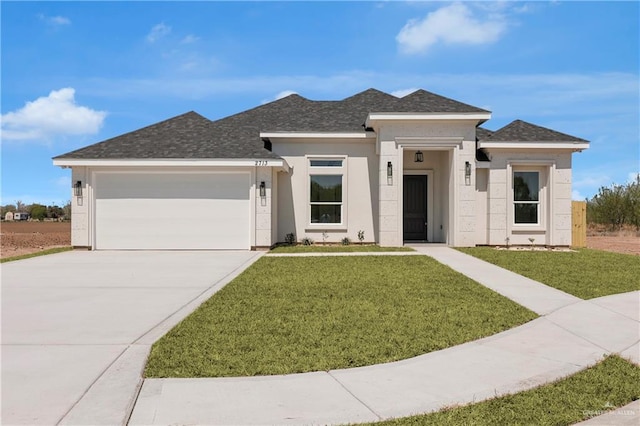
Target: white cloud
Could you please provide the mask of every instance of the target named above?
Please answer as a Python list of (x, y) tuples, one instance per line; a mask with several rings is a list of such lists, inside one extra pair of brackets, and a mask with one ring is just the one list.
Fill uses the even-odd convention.
[(199, 40), (200, 38), (194, 35), (190, 34), (186, 36), (181, 40), (182, 45), (183, 44), (188, 44), (193, 43)]
[(453, 44), (467, 44), (476, 45), (494, 43), (505, 32), (507, 25), (502, 15), (495, 13), (490, 14), (483, 22), (473, 16), (472, 11), (465, 5), (461, 3), (453, 3), (428, 14), (423, 20), (412, 19), (404, 26), (396, 37), (401, 51), (408, 54), (425, 53), (429, 48), (438, 43)]
[(39, 14), (38, 17), (41, 20), (53, 26), (71, 25), (71, 21), (69, 18), (61, 16), (47, 16), (43, 14)]
[(587, 198), (586, 197), (582, 195), (579, 191), (575, 190), (572, 190), (572, 200), (577, 201), (583, 201)]
[(278, 93), (271, 99), (266, 99), (262, 100), (262, 104), (264, 104), (275, 101), (294, 94), (298, 94), (298, 93), (292, 90), (285, 90)]
[(274, 100), (278, 100), (291, 95), (296, 94), (297, 94), (297, 92), (290, 90), (286, 90), (280, 92), (276, 95)]
[(171, 33), (171, 27), (162, 22), (152, 27), (146, 38), (149, 43), (153, 43)]
[(107, 112), (93, 110), (84, 106), (80, 106), (75, 103), (75, 88), (64, 88), (56, 91), (51, 91), (49, 95), (27, 103), (24, 107), (1, 116), (2, 140), (45, 140), (57, 135), (70, 135), (95, 134), (100, 130)]
[(640, 177), (640, 172), (630, 172), (628, 175), (627, 183), (636, 183)]
[(402, 89), (390, 92), (390, 94), (399, 98), (401, 98), (414, 92), (420, 89), (416, 88), (409, 88), (407, 89)]

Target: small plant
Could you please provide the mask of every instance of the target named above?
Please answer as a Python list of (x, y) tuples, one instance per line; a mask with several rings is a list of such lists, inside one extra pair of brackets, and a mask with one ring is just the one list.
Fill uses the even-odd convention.
[(344, 237), (341, 241), (342, 245), (346, 246), (351, 244), (351, 240), (347, 237)]
[(530, 238), (527, 239), (530, 241), (532, 247), (534, 244), (535, 238), (530, 237)]
[(360, 245), (362, 245), (365, 237), (364, 236), (364, 232), (363, 230), (359, 230), (357, 236), (360, 243)]
[(328, 233), (325, 231), (323, 231), (322, 234), (322, 244), (325, 245), (326, 241), (328, 238)]
[(308, 237), (304, 237), (303, 239), (302, 237), (301, 243), (306, 246), (310, 246), (312, 245), (314, 241), (310, 238)]
[(506, 243), (506, 247), (509, 248), (510, 246), (510, 238), (508, 237), (505, 238)]
[(285, 237), (285, 241), (287, 245), (294, 245), (296, 241), (296, 237), (294, 233), (287, 233)]

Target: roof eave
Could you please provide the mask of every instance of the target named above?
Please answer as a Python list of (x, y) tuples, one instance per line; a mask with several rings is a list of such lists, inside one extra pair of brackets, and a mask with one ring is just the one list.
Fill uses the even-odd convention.
[(417, 113), (383, 112), (373, 112), (369, 113), (364, 125), (369, 126), (373, 123), (383, 121), (458, 121), (467, 120), (475, 121), (478, 125), (483, 123), (491, 118), (491, 112), (461, 112), (439, 113)]
[(218, 158), (186, 159), (181, 158), (175, 159), (160, 158), (154, 159), (93, 159), (71, 158), (53, 158), (53, 165), (65, 168), (74, 167), (197, 167), (201, 166), (214, 167), (278, 167), (286, 171), (290, 169), (285, 159), (261, 158), (230, 158), (232, 159)]
[(367, 132), (261, 132), (260, 137), (264, 139), (278, 138), (289, 139), (376, 139), (376, 135), (375, 132), (365, 131)]
[(576, 142), (578, 141), (479, 141), (477, 147), (480, 149), (484, 148), (487, 149), (533, 149), (556, 150), (564, 150), (581, 151), (589, 148), (589, 142), (585, 141)]

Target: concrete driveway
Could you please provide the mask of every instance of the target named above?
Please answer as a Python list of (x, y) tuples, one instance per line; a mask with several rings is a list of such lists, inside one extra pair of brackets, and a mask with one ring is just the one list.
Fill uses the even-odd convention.
[(257, 252), (189, 252), (109, 251), (101, 252), (73, 251), (3, 264), (1, 273), (2, 281), (2, 424), (111, 424), (123, 422), (140, 382), (140, 374), (151, 344), (216, 291), (260, 257)]

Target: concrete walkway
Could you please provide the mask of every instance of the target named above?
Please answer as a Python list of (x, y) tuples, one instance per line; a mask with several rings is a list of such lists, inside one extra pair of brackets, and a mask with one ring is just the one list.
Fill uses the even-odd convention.
[(415, 248), (421, 253), (429, 255), (543, 316), (534, 321), (487, 338), (398, 362), (351, 369), (288, 375), (239, 378), (165, 379), (145, 379), (130, 421), (130, 425), (171, 424), (329, 424), (371, 421), (433, 411), (450, 405), (477, 402), (500, 394), (520, 392), (576, 372), (599, 361), (604, 354), (619, 353), (639, 364), (640, 291), (585, 301), (446, 247), (423, 246)]

